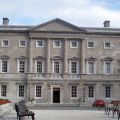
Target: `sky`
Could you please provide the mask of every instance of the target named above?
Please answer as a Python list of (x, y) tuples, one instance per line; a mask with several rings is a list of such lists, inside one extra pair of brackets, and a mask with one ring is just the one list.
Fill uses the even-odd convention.
[(48, 21), (57, 18), (59, 18), (77, 26), (82, 27), (103, 27), (103, 22), (106, 20), (110, 20), (110, 26), (114, 28), (115, 27), (116, 27), (120, 28), (120, 0), (0, 0), (0, 24), (2, 24), (2, 18), (9, 18), (9, 24), (14, 25), (37, 25)]

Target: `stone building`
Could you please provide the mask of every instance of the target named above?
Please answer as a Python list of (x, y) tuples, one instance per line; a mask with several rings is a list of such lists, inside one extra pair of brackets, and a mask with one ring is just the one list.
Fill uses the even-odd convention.
[(0, 98), (5, 98), (14, 101), (22, 99), (33, 100), (37, 103), (57, 104), (69, 104), (76, 103), (80, 100), (86, 103), (92, 103), (96, 99), (101, 99), (105, 100), (114, 99), (120, 99), (120, 28), (110, 28), (110, 21), (105, 21), (103, 28), (93, 27), (79, 27), (71, 24), (58, 18), (36, 26), (9, 25), (9, 18), (3, 18), (3, 23), (0, 27)]

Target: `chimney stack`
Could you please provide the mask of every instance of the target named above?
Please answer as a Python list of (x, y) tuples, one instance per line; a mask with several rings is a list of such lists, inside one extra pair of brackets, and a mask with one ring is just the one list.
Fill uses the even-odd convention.
[(104, 23), (104, 27), (108, 27), (109, 29), (110, 25), (110, 21), (109, 20), (105, 20), (107, 21), (104, 21), (103, 25)]
[(9, 19), (7, 18), (3, 18), (3, 25), (8, 25), (9, 23)]

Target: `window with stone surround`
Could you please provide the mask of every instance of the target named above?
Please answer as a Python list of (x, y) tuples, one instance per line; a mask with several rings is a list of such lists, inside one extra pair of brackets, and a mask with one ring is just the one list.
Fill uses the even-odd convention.
[(70, 48), (78, 48), (78, 41), (76, 40), (71, 40), (70, 43)]
[(108, 75), (113, 73), (112, 66), (112, 62), (110, 61), (104, 61), (104, 74), (108, 74)]
[(54, 63), (53, 64), (54, 70), (53, 68), (54, 72), (55, 73), (60, 74), (61, 72), (61, 68), (60, 70), (61, 64), (60, 66), (60, 61), (56, 60), (52, 62)]
[(77, 95), (78, 90), (77, 89), (77, 85), (71, 85), (71, 98), (74, 99), (75, 97), (75, 100), (78, 96)]
[(9, 41), (7, 40), (2, 40), (2, 47), (9, 47)]
[(53, 48), (61, 48), (61, 40), (53, 40)]
[(7, 85), (1, 85), (1, 97), (6, 97), (7, 95)]
[(91, 41), (88, 41), (87, 44), (87, 48), (94, 48), (95, 46), (95, 42)]
[(94, 86), (90, 85), (89, 87), (88, 85), (88, 98), (94, 98)]
[(36, 73), (43, 73), (43, 60), (36, 60)]
[(42, 86), (38, 85), (36, 85), (35, 88), (35, 97), (37, 98), (41, 98), (42, 96), (41, 92), (42, 94)]
[(36, 47), (44, 47), (44, 40), (36, 40)]
[(26, 40), (19, 40), (19, 47), (26, 47)]
[(88, 68), (87, 71), (88, 74), (95, 74), (96, 72), (96, 66), (95, 61), (88, 61), (87, 64), (88, 67), (86, 68)]
[(25, 91), (25, 86), (23, 85), (19, 85), (18, 88), (18, 97), (24, 97)]
[(106, 98), (110, 98), (111, 96), (111, 86), (105, 86), (105, 96)]
[(112, 47), (112, 43), (110, 42), (104, 42), (104, 49), (111, 49)]
[(26, 72), (25, 68), (26, 70), (26, 65), (25, 60), (19, 60), (19, 73), (25, 73)]

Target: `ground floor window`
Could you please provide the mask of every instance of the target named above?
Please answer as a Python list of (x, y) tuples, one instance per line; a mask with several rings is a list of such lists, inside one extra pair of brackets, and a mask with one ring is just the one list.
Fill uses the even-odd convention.
[(110, 98), (111, 96), (111, 86), (105, 86), (105, 96), (106, 98)]
[(94, 86), (88, 86), (88, 96), (89, 98), (93, 98), (94, 96)]
[(25, 89), (24, 85), (19, 85), (19, 97), (24, 97), (24, 89)]
[(78, 86), (75, 85), (71, 86), (71, 98), (77, 98), (77, 87)]
[(7, 85), (1, 85), (1, 97), (6, 97), (7, 95)]
[(35, 86), (36, 92), (35, 97), (41, 97), (42, 87), (37, 85), (36, 88)]

